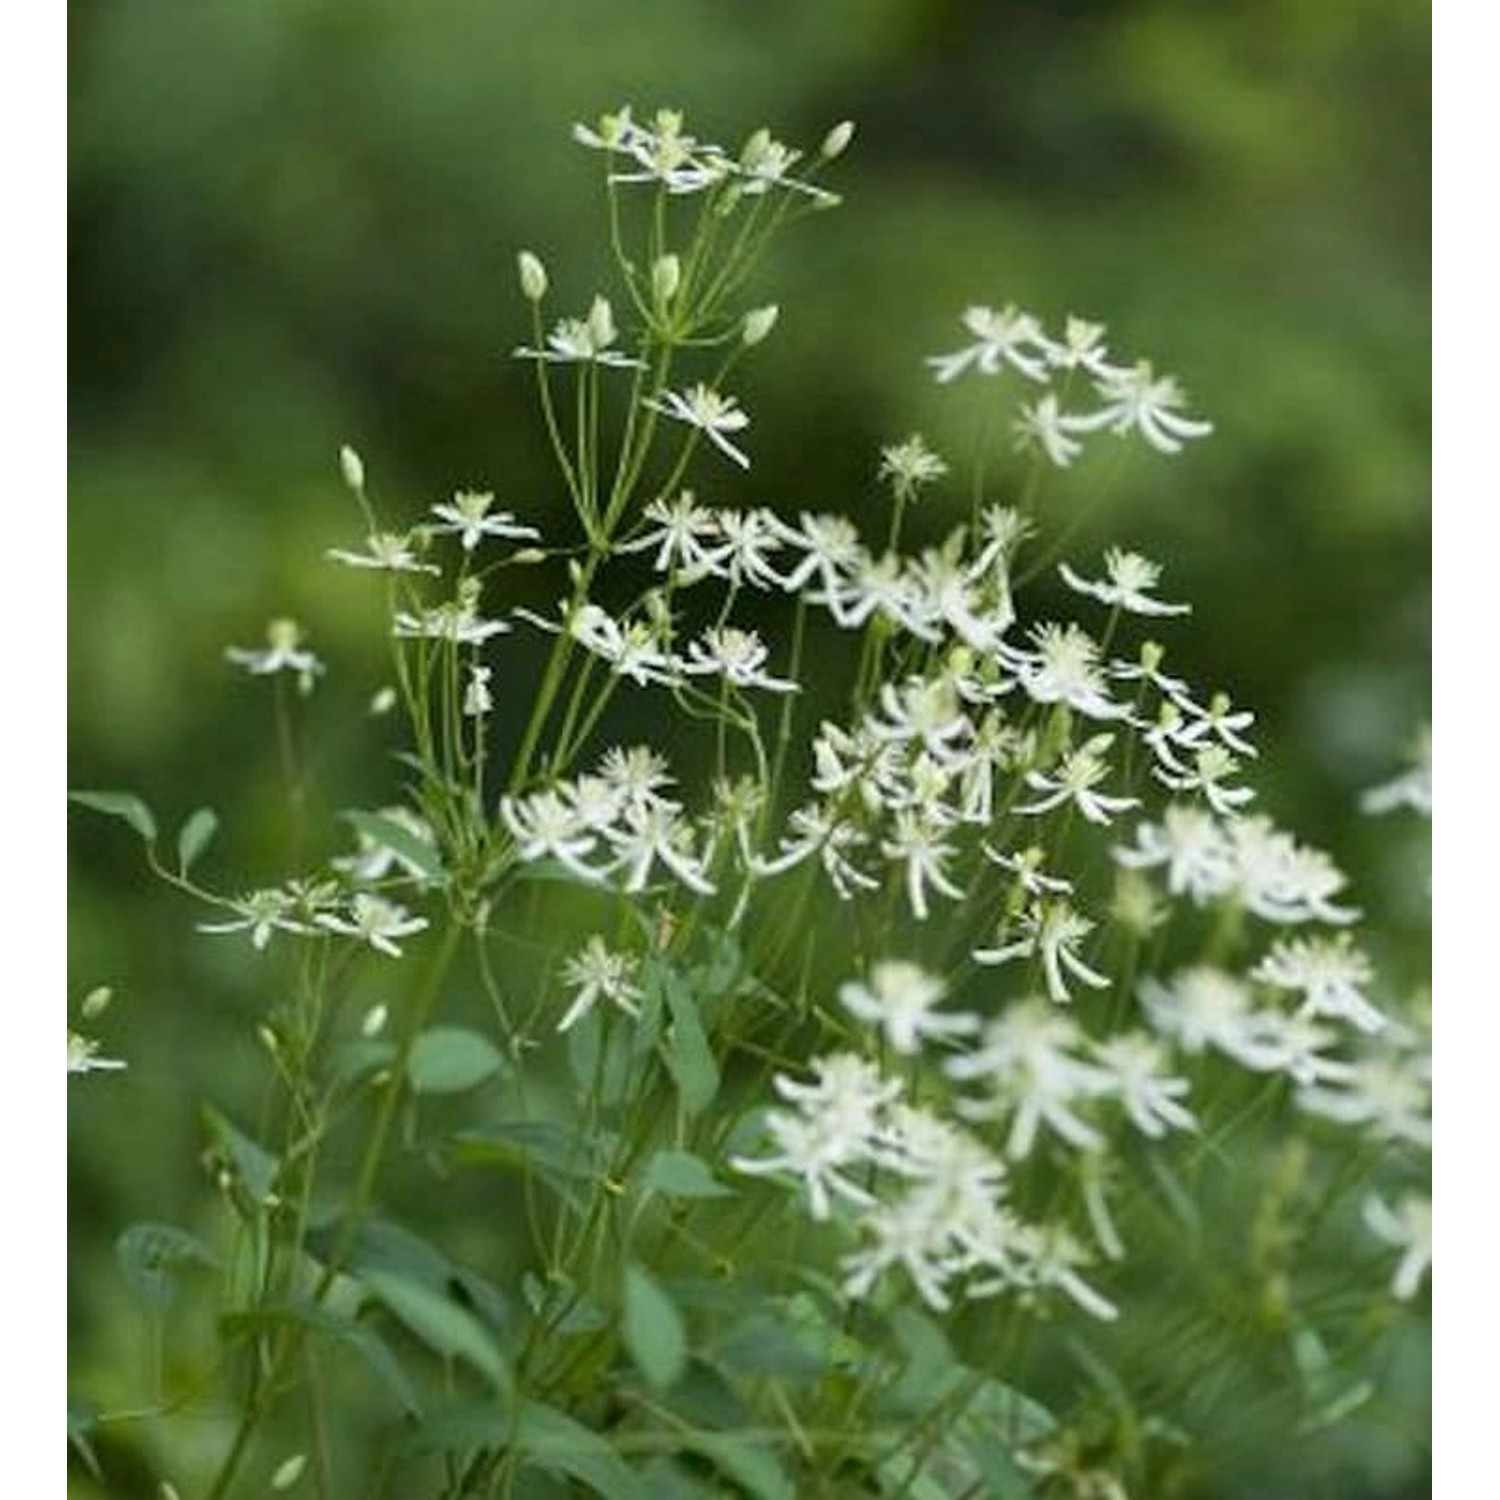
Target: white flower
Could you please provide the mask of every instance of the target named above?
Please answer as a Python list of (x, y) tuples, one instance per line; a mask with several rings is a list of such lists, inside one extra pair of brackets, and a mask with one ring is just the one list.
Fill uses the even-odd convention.
[(1096, 989), (1108, 988), (1110, 980), (1090, 967), (1077, 955), (1076, 947), (1095, 927), (1094, 923), (1077, 912), (1064, 899), (1038, 902), (1021, 917), (1022, 936), (1017, 940), (993, 949), (976, 949), (971, 955), (978, 963), (997, 965), (1022, 957), (1040, 956), (1049, 997), (1056, 1003), (1068, 1003), (1071, 999), (1063, 970), (1087, 986)]
[(944, 678), (924, 679), (915, 677), (900, 687), (888, 682), (881, 685), (880, 703), (885, 715), (883, 720), (870, 716), (867, 720), (870, 733), (878, 739), (900, 742), (917, 741), (928, 755), (950, 766), (958, 764), (964, 757), (956, 742), (969, 738), (972, 733), (972, 725), (959, 703), (952, 684)]
[(645, 744), (628, 747), (615, 746), (606, 751), (599, 764), (599, 774), (605, 783), (619, 793), (626, 805), (644, 807), (658, 805), (676, 808), (677, 804), (662, 796), (662, 791), (673, 784), (674, 779), (663, 756)]
[(1258, 1066), (1265, 1058), (1259, 1047), (1265, 1035), (1266, 1013), (1254, 1010), (1252, 993), (1245, 982), (1211, 965), (1198, 965), (1176, 973), (1169, 987), (1151, 976), (1141, 980), (1136, 991), (1155, 1030), (1172, 1039), (1188, 1054), (1198, 1054), (1210, 1045), (1248, 1066)]
[(814, 515), (802, 511), (796, 529), (783, 525), (779, 528), (783, 539), (791, 546), (801, 550), (804, 556), (781, 580), (787, 592), (799, 592), (816, 576), (820, 587), (812, 602), (828, 604), (839, 592), (866, 556), (856, 528), (846, 517), (828, 514)]
[(782, 548), (785, 528), (773, 513), (765, 509), (740, 510), (726, 509), (716, 513), (720, 541), (690, 573), (690, 577), (709, 574), (728, 579), (735, 588), (745, 584), (768, 590), (780, 590), (785, 582), (768, 559)]
[(896, 497), (905, 503), (914, 499), (922, 488), (939, 480), (948, 473), (948, 464), (929, 448), (920, 434), (914, 434), (903, 442), (882, 448), (878, 477), (889, 482)]
[(1135, 846), (1114, 848), (1115, 861), (1129, 869), (1147, 869), (1166, 866), (1168, 893), (1174, 896), (1186, 894), (1199, 906), (1231, 890), (1235, 877), (1234, 849), (1211, 812), (1197, 806), (1173, 803), (1166, 808), (1161, 824), (1143, 823), (1137, 827)]
[(546, 857), (553, 857), (582, 880), (593, 882), (603, 880), (602, 872), (586, 864), (582, 858), (596, 848), (597, 838), (555, 791), (548, 790), (520, 799), (502, 796), (499, 807), (501, 818), (517, 841), (517, 855), (522, 861), (530, 862)]
[(1044, 852), (1040, 847), (1032, 846), (1013, 854), (997, 850), (985, 843), (981, 849), (986, 858), (1015, 877), (1016, 884), (1027, 894), (1033, 897), (1070, 894), (1073, 889), (1072, 882), (1064, 878), (1045, 874), (1042, 868)]
[[(733, 165), (719, 147), (707, 144), (701, 146), (694, 138), (683, 133), (681, 113), (669, 110), (658, 110), (653, 121), (654, 129), (629, 123), (622, 129), (617, 116), (618, 144), (609, 149), (622, 149), (635, 159), (643, 170), (610, 174), (611, 183), (657, 182), (673, 195), (699, 192), (713, 187), (731, 173)], [(575, 127), (575, 137), (586, 144), (594, 144), (589, 141)]]
[(1363, 1217), (1370, 1230), (1380, 1239), (1402, 1251), (1392, 1282), (1391, 1290), (1398, 1299), (1408, 1300), (1415, 1296), (1432, 1264), (1432, 1206), (1430, 1197), (1416, 1194), (1406, 1194), (1392, 1210), (1378, 1195), (1370, 1194), (1363, 1204)]
[(1047, 349), (1047, 361), (1053, 368), (1067, 370), (1081, 368), (1100, 378), (1119, 373), (1119, 368), (1108, 363), (1103, 337), (1106, 330), (1104, 325), (1086, 321), (1071, 314), (1066, 320), (1064, 339), (1062, 343), (1050, 342)]
[(691, 831), (674, 807), (658, 803), (648, 806), (633, 804), (626, 807), (622, 827), (605, 829), (605, 833), (615, 850), (615, 869), (625, 871), (624, 891), (638, 893), (646, 888), (653, 864), (659, 861), (686, 886), (701, 895), (712, 895), (716, 887), (707, 879), (702, 863), (693, 855)]
[(1023, 1243), (1026, 1252), (1025, 1275), (1027, 1283), (1039, 1289), (1056, 1289), (1062, 1291), (1082, 1310), (1103, 1321), (1113, 1321), (1118, 1315), (1117, 1307), (1078, 1275), (1076, 1267), (1089, 1264), (1090, 1256), (1067, 1231), (1059, 1228), (1032, 1229), (1028, 1226)]
[(725, 626), (708, 629), (701, 639), (689, 643), (689, 659), (680, 665), (687, 674), (718, 674), (740, 688), (752, 687), (780, 693), (800, 691), (796, 682), (771, 676), (763, 670), (770, 652), (756, 632)]
[(97, 1056), (98, 1043), (70, 1030), (68, 1034), (68, 1074), (125, 1069), (127, 1065), (125, 1061)]
[(1112, 369), (1094, 384), (1105, 404), (1099, 411), (1065, 419), (1071, 431), (1091, 431), (1103, 428), (1122, 434), (1137, 429), (1149, 444), (1165, 454), (1179, 453), (1184, 440), (1205, 436), (1214, 430), (1210, 422), (1187, 418), (1178, 411), (1187, 400), (1172, 377), (1157, 378), (1149, 361), (1140, 361), (1129, 369)]
[(310, 930), (306, 924), (295, 917), (299, 904), (295, 896), (279, 888), (257, 890), (228, 904), (239, 914), (227, 922), (197, 924), (197, 931), (218, 934), (249, 930), (254, 948), (264, 950), (275, 930), (304, 934)]
[(925, 1198), (914, 1194), (892, 1205), (878, 1205), (861, 1217), (860, 1228), (875, 1241), (868, 1248), (841, 1258), (844, 1271), (843, 1289), (846, 1295), (858, 1299), (866, 1296), (878, 1278), (888, 1269), (898, 1264), (906, 1269), (924, 1302), (936, 1312), (949, 1309), (952, 1301), (943, 1288), (951, 1273), (951, 1252), (949, 1232), (941, 1216), (935, 1215)]
[(445, 640), (457, 644), (479, 645), (496, 634), (508, 632), (512, 627), (506, 621), (481, 619), (478, 612), (480, 589), (479, 581), (471, 576), (460, 583), (457, 598), (417, 613), (398, 611), (394, 618), (393, 634), (399, 638), (419, 638)]
[(900, 1093), (899, 1081), (885, 1080), (873, 1066), (853, 1054), (838, 1054), (811, 1062), (816, 1081), (806, 1084), (778, 1074), (773, 1081), (778, 1093), (793, 1104), (798, 1112), (768, 1111), (764, 1123), (778, 1151), (768, 1158), (731, 1157), (732, 1167), (751, 1176), (789, 1172), (801, 1178), (808, 1193), (810, 1214), (816, 1219), (827, 1219), (831, 1211), (830, 1192), (860, 1206), (872, 1203), (871, 1195), (839, 1170), (870, 1161), (880, 1138), (880, 1112)]
[(587, 317), (561, 320), (548, 336), (546, 349), (519, 347), (513, 351), (516, 357), (534, 359), (547, 363), (593, 363), (619, 368), (645, 368), (644, 362), (609, 348), (618, 336), (611, 306), (606, 298), (595, 297)]
[(1178, 1101), (1188, 1095), (1190, 1086), (1186, 1079), (1165, 1074), (1166, 1053), (1156, 1041), (1140, 1033), (1121, 1033), (1095, 1045), (1094, 1054), (1105, 1074), (1100, 1090), (1118, 1098), (1133, 1124), (1145, 1135), (1156, 1140), (1166, 1135), (1170, 1129), (1193, 1129), (1196, 1123), (1192, 1114)]
[(1368, 814), (1383, 814), (1404, 806), (1428, 817), (1432, 811), (1431, 726), (1424, 726), (1414, 745), (1409, 768), (1393, 779), (1365, 791), (1360, 798), (1360, 808)]
[(906, 862), (908, 895), (913, 913), (919, 920), (926, 920), (928, 913), (926, 888), (929, 884), (952, 899), (962, 899), (964, 892), (946, 876), (944, 864), (957, 850), (942, 838), (943, 829), (929, 817), (907, 811), (897, 812), (894, 833), (880, 845), (882, 852), (888, 859)]
[(1065, 468), (1082, 452), (1083, 444), (1066, 431), (1069, 419), (1060, 411), (1056, 395), (1049, 392), (1030, 405), (1023, 405), (1013, 426), (1016, 449), (1023, 452), (1039, 448), (1056, 467)]
[(563, 984), (576, 992), (572, 1003), (558, 1024), (557, 1031), (567, 1031), (603, 998), (630, 1016), (638, 1016), (642, 990), (632, 982), (640, 964), (637, 956), (609, 951), (600, 935), (590, 937), (582, 949), (566, 961), (563, 967)]
[(1351, 1065), (1343, 1060), (1324, 1057), (1323, 1053), (1341, 1040), (1339, 1032), (1320, 1024), (1307, 1014), (1286, 1015), (1277, 1011), (1266, 1011), (1257, 1015), (1257, 1033), (1236, 1055), (1246, 1066), (1258, 1071), (1285, 1073), (1302, 1086), (1346, 1081), (1351, 1075)]
[(879, 889), (879, 880), (855, 866), (850, 857), (851, 852), (866, 845), (869, 839), (855, 824), (832, 813), (828, 808), (812, 804), (793, 810), (788, 821), (791, 836), (782, 836), (778, 855), (770, 859), (758, 859), (752, 862), (752, 871), (760, 876), (780, 873), (817, 853), (839, 898), (849, 900), (856, 888), (868, 891)]
[(367, 552), (357, 553), (341, 549), (328, 549), (326, 556), (352, 567), (395, 572), (415, 572), (435, 574), (440, 572), (439, 567), (421, 562), (414, 551), (411, 537), (392, 533), (377, 533), (366, 539)]
[(457, 532), (464, 551), (472, 551), (484, 536), (520, 540), (535, 540), (541, 537), (536, 528), (519, 523), (512, 513), (504, 511), (489, 513), (495, 497), (492, 493), (460, 491), (455, 493), (451, 502), (435, 504), (430, 510), (445, 524), (432, 529), (441, 532)]
[(741, 431), (749, 425), (749, 418), (734, 398), (723, 395), (700, 383), (682, 392), (666, 391), (658, 398), (644, 400), (643, 404), (651, 409), (702, 431), (719, 450), (744, 470), (750, 468), (750, 459), (723, 434)]
[(1034, 653), (1002, 648), (1004, 659), (1016, 671), (1023, 690), (1038, 703), (1065, 703), (1086, 716), (1098, 719), (1124, 718), (1131, 712), (1127, 706), (1113, 702), (1107, 695), (1104, 673), (1099, 663), (1099, 647), (1090, 635), (1075, 624), (1044, 623), (1031, 629), (1030, 637), (1036, 648)]
[(597, 128), (576, 123), (572, 129), (573, 138), (580, 144), (609, 152), (625, 152), (645, 131), (632, 120), (630, 105), (626, 105), (616, 114), (605, 114), (600, 117)]
[(1075, 1055), (1086, 1039), (1075, 1023), (1044, 1000), (1036, 999), (1014, 1004), (985, 1026), (976, 1050), (950, 1059), (943, 1065), (950, 1076), (961, 1081), (982, 1080), (990, 1090), (989, 1098), (960, 1100), (958, 1109), (967, 1118), (988, 1119), (1014, 1113), (1004, 1153), (1014, 1160), (1026, 1158), (1035, 1143), (1040, 1126), (1044, 1125), (1077, 1150), (1097, 1150), (1103, 1146), (1103, 1136), (1071, 1108), (1074, 1101), (1097, 1095), (1104, 1074)]
[(908, 960), (885, 960), (873, 964), (868, 982), (850, 981), (841, 985), (837, 994), (843, 1007), (858, 1018), (880, 1026), (894, 1050), (906, 1056), (918, 1052), (924, 1037), (960, 1036), (975, 1033), (980, 1025), (978, 1017), (968, 1013), (937, 1013), (935, 1008), (947, 994), (944, 982)]
[(626, 543), (618, 544), (615, 550), (627, 554), (657, 548), (652, 567), (659, 572), (681, 569), (690, 572), (705, 571), (712, 551), (703, 544), (720, 533), (717, 512), (698, 504), (691, 490), (685, 490), (674, 500), (653, 499), (645, 508), (644, 517), (654, 524), (650, 529)]
[(678, 664), (662, 647), (655, 624), (642, 620), (619, 623), (596, 603), (583, 602), (560, 624), (519, 607), (515, 615), (549, 632), (564, 631), (587, 650), (609, 662), (616, 673), (642, 685), (653, 683), (672, 684), (678, 680)]
[[(333, 859), (333, 867), (347, 872), (357, 883), (370, 884), (385, 878), (392, 870), (418, 880), (425, 878), (428, 872), (395, 849), (361, 828), (356, 833), (357, 846), (355, 854)], [(422, 818), (405, 806), (395, 805), (377, 809), (379, 818), (397, 826), (431, 849), (435, 860), (438, 855), (436, 839), (431, 826)]]
[(1187, 745), (1197, 744), (1210, 734), (1217, 738), (1223, 745), (1244, 755), (1255, 757), (1257, 752), (1241, 733), (1254, 722), (1254, 714), (1249, 710), (1233, 711), (1230, 698), (1225, 692), (1214, 693), (1207, 709), (1202, 709), (1185, 699), (1180, 699), (1193, 718), (1179, 735), (1180, 743)]
[(1107, 795), (1094, 789), (1111, 770), (1105, 754), (1113, 740), (1112, 734), (1097, 735), (1065, 754), (1054, 774), (1031, 770), (1025, 777), (1026, 784), (1045, 795), (1015, 809), (1018, 814), (1041, 815), (1067, 802), (1072, 802), (1088, 821), (1108, 827), (1116, 815), (1139, 805), (1139, 799)]
[(1255, 791), (1247, 786), (1231, 787), (1223, 784), (1238, 773), (1239, 767), (1235, 758), (1221, 744), (1212, 744), (1198, 749), (1191, 768), (1175, 773), (1160, 763), (1152, 768), (1153, 777), (1177, 792), (1198, 791), (1219, 815), (1230, 819), (1238, 809), (1254, 799)]
[(1060, 565), (1059, 571), (1069, 586), (1106, 604), (1132, 613), (1155, 616), (1177, 615), (1191, 612), (1191, 605), (1165, 603), (1149, 596), (1159, 580), (1161, 567), (1138, 553), (1109, 548), (1105, 555), (1106, 581), (1093, 581), (1082, 578), (1065, 563)]
[(983, 306), (971, 306), (963, 313), (962, 322), (976, 342), (956, 352), (928, 358), (926, 362), (936, 371), (936, 379), (943, 383), (951, 381), (971, 367), (986, 375), (998, 375), (1007, 363), (1030, 379), (1041, 382), (1047, 379), (1046, 355), (1049, 345), (1035, 317), (1010, 305), (998, 312)]
[(330, 931), (352, 936), (391, 957), (401, 957), (401, 950), (395, 940), (424, 930), (429, 925), (426, 919), (412, 914), (398, 904), (368, 893), (360, 892), (353, 895), (348, 916), (324, 912), (317, 915), (318, 924)]
[(1248, 909), (1268, 921), (1286, 924), (1313, 921), (1339, 926), (1358, 919), (1357, 909), (1334, 906), (1331, 899), (1347, 882), (1325, 853), (1299, 845), (1264, 817), (1241, 817), (1229, 824), (1228, 833), (1232, 848), (1234, 884)]
[(315, 676), (324, 672), (325, 666), (312, 652), (301, 649), (304, 633), (297, 621), (285, 618), (270, 620), (266, 629), (267, 646), (262, 649), (227, 648), (225, 654), (228, 660), (243, 667), (253, 675), (269, 675), (284, 671), (297, 673), (300, 688), (304, 693), (310, 690)]
[(1347, 1076), (1334, 1088), (1311, 1086), (1298, 1091), (1297, 1105), (1310, 1112), (1343, 1124), (1369, 1127), (1372, 1134), (1379, 1140), (1403, 1141), (1425, 1149), (1431, 1146), (1431, 1085), (1430, 1060), (1425, 1057), (1378, 1053), (1355, 1059)]
[(1303, 993), (1305, 1014), (1346, 1019), (1363, 1032), (1374, 1033), (1387, 1026), (1387, 1020), (1360, 991), (1373, 977), (1373, 970), (1365, 954), (1351, 945), (1346, 933), (1332, 938), (1295, 939), (1278, 942), (1251, 972), (1253, 981)]

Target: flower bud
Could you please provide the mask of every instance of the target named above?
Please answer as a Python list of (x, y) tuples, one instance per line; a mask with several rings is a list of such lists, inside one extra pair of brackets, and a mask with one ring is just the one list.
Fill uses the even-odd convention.
[(1147, 640), (1141, 646), (1139, 654), (1140, 664), (1146, 672), (1153, 672), (1158, 669), (1165, 656), (1164, 648), (1158, 643), (1153, 640)]
[(848, 146), (854, 134), (855, 126), (853, 121), (845, 120), (833, 127), (825, 138), (820, 149), (820, 154), (824, 160), (832, 160), (842, 154)]
[(530, 251), (522, 250), (517, 257), (520, 283), (523, 294), (529, 301), (538, 302), (545, 296), (548, 288), (548, 279), (544, 266), (538, 257)]
[(548, 555), (544, 549), (534, 548), (521, 548), (511, 558), (512, 563), (527, 565), (532, 565), (545, 561)]
[(346, 445), (340, 448), (339, 459), (342, 476), (347, 486), (356, 493), (363, 493), (365, 481), (364, 466), (359, 454), (350, 446)]
[(299, 1453), (287, 1459), (274, 1471), (270, 1481), (270, 1486), (273, 1491), (285, 1491), (295, 1485), (305, 1469), (307, 1460), (305, 1454)]
[(742, 339), (745, 346), (749, 347), (758, 344), (770, 333), (779, 316), (779, 306), (772, 304), (752, 311), (746, 315), (743, 324)]
[(103, 1014), (110, 1004), (113, 992), (109, 986), (99, 986), (92, 990), (84, 999), (81, 1006), (81, 1014), (85, 1020), (94, 1020)]
[(654, 300), (658, 306), (664, 306), (672, 301), (680, 287), (681, 279), (681, 265), (678, 256), (674, 254), (666, 254), (657, 259), (652, 267), (652, 287)]
[(372, 697), (369, 707), (369, 713), (373, 716), (380, 716), (389, 712), (395, 707), (397, 700), (397, 694), (394, 687), (387, 685), (379, 689)]
[(388, 1012), (385, 1004), (376, 1004), (367, 1013), (361, 1025), (361, 1035), (367, 1039), (376, 1037), (384, 1027), (388, 1016)]
[(601, 296), (595, 296), (587, 318), (587, 326), (590, 340), (595, 351), (603, 350), (614, 341), (617, 333), (611, 307), (607, 299)]

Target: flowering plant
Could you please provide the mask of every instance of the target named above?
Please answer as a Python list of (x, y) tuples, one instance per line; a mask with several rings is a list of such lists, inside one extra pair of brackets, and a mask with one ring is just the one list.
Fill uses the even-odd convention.
[[(1174, 379), (1110, 351), (1102, 324), (973, 305), (961, 317), (970, 343), (928, 361), (938, 383), (984, 385), (987, 429), (945, 539), (904, 551), (913, 511), (939, 504), (957, 467), (916, 434), (871, 457), (888, 497), (877, 517), (712, 502), (766, 440), (734, 391), (734, 370), (778, 323), (744, 288), (773, 238), (838, 201), (821, 180), (852, 139), (846, 124), (804, 154), (758, 130), (737, 153), (697, 139), (671, 111), (639, 122), (628, 108), (574, 132), (603, 161), (616, 285), (548, 328), (549, 272), (532, 251), (517, 259), (541, 422), (570, 511), (466, 489), (403, 526), (351, 447), (340, 464), (365, 535), (328, 555), (385, 590), (393, 683), (376, 700), (404, 717), (403, 784), (387, 806), (346, 814), (358, 846), (265, 889), (216, 892), (195, 874), (218, 820), (195, 813), (165, 856), (152, 810), (123, 792), (74, 795), (136, 828), (156, 875), (210, 909), (199, 931), (260, 956), (283, 996), (259, 1026), (275, 1094), (255, 1131), (233, 1100), (206, 1111), (207, 1159), (222, 1207), (209, 1236), (153, 1223), (121, 1238), (126, 1277), (160, 1308), (201, 1268), (218, 1278), (216, 1337), (202, 1376), (149, 1414), (165, 1428), (209, 1400), (226, 1427), (214, 1452), (175, 1447), (176, 1483), (211, 1498), (308, 1481), (320, 1494), (906, 1496), (1173, 1494), (1215, 1436), (1195, 1387), (1225, 1367), (1227, 1342), (1283, 1350), (1300, 1419), (1332, 1424), (1376, 1394), (1360, 1351), (1371, 1318), (1420, 1295), (1430, 1255), (1428, 1054), (1424, 1018), (1381, 995), (1339, 867), (1255, 805), (1253, 713), (1174, 674), (1154, 634), (1190, 608), (1161, 594), (1163, 568), (1132, 550), (1065, 561), (1067, 527), (1048, 540), (1048, 494), (1102, 447), (1137, 441), (1168, 458), (1211, 433)], [(295, 621), (274, 620), (264, 650), (230, 649), (232, 664), (312, 693), (326, 669)], [(476, 1206), (462, 1245), (426, 1235), (414, 1178)], [(995, 433), (1025, 457), (1025, 478), (1010, 494), (984, 464)], [(1222, 1220), (1227, 1183), (1248, 1170), (1264, 1179), (1249, 1220)], [(1078, 619), (1034, 613), (1030, 592), (1045, 574), (1077, 600)], [(1431, 800), (1409, 776), (1369, 794), (1372, 811)], [(70, 1031), (69, 1071), (122, 1066)], [(395, 965), (393, 1000), (360, 1005), (369, 969)], [(563, 592), (552, 610), (514, 602), (537, 572)], [(74, 1431), (87, 1461), (109, 1413)], [(1336, 1296), (1318, 1266), (1343, 1260)], [(526, 638), (546, 649), (533, 682)]]

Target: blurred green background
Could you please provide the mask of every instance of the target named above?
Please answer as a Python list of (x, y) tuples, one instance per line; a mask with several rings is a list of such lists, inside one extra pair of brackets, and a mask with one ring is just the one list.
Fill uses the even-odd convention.
[[(755, 471), (707, 498), (853, 512), (871, 501), (878, 446), (920, 428), (939, 449), (959, 450), (961, 427), (919, 361), (964, 341), (956, 317), (965, 304), (1019, 302), (1055, 326), (1071, 311), (1108, 322), (1114, 347), (1176, 374), (1217, 433), (1173, 465), (1142, 454), (1074, 552), (1131, 544), (1167, 561), (1167, 595), (1196, 603), (1171, 661), (1259, 711), (1263, 806), (1348, 868), (1382, 932), (1370, 941), (1397, 991), (1427, 975), (1426, 826), (1356, 816), (1357, 790), (1388, 775), (1429, 707), (1429, 44), (1427, 11), (1402, 0), (818, 0), (638, 0), (630, 6), (442, 0), (77, 0), (70, 7), (70, 785), (131, 787), (173, 818), (211, 802), (226, 818), (212, 873), (235, 888), (284, 874), (285, 846), (269, 694), (225, 665), (225, 644), (256, 645), (270, 614), (296, 615), (333, 669), (309, 711), (336, 800), (314, 803), (314, 827), (329, 808), (390, 800), (392, 734), (363, 715), (385, 659), (375, 592), (322, 560), (360, 530), (336, 474), (339, 443), (358, 446), (386, 514), (410, 519), (457, 487), (491, 488), (530, 520), (563, 515), (533, 417), (528, 373), (506, 357), (527, 332), (512, 268), (518, 247), (544, 254), (565, 310), (583, 305), (605, 276), (597, 160), (569, 144), (568, 125), (622, 104), (681, 107), (698, 133), (734, 145), (758, 124), (808, 147), (842, 117), (860, 130), (835, 179), (846, 205), (795, 230), (763, 270), (759, 299), (782, 303), (783, 322), (738, 383), (754, 422)], [(196, 914), (147, 881), (118, 827), (71, 816), (70, 1002), (105, 981), (121, 996), (101, 1032), (132, 1070), (71, 1090), (73, 1378), (103, 1404), (135, 1399), (119, 1354), (140, 1341), (107, 1257), (114, 1234), (136, 1217), (190, 1221), (203, 1210), (196, 1101), (247, 1089), (266, 970), (190, 932)], [(1401, 1445), (1358, 1481), (1384, 1495), (1412, 1480)], [(1254, 1473), (1225, 1480), (1224, 1494), (1257, 1493)]]

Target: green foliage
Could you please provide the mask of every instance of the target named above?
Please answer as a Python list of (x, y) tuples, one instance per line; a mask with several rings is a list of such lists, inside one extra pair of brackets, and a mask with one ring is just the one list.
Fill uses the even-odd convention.
[(68, 794), (69, 801), (122, 820), (135, 830), (148, 845), (153, 844), (157, 836), (157, 826), (153, 815), (148, 806), (138, 797), (133, 794), (115, 791), (73, 791)]
[(175, 1226), (156, 1223), (140, 1223), (125, 1229), (117, 1243), (116, 1250), (120, 1271), (131, 1291), (154, 1308), (167, 1308), (177, 1300), (182, 1289), (180, 1283), (183, 1273), (193, 1268), (212, 1269), (218, 1265), (217, 1257), (200, 1238)]
[(632, 1263), (625, 1267), (622, 1290), (622, 1336), (633, 1360), (650, 1385), (659, 1389), (669, 1388), (681, 1378), (686, 1368), (688, 1356), (687, 1334), (680, 1314), (669, 1296), (640, 1265)]
[(503, 1071), (504, 1059), (492, 1042), (478, 1032), (456, 1027), (432, 1027), (416, 1038), (407, 1063), (407, 1074), (412, 1087), (419, 1094), (461, 1093), (477, 1087)]
[(193, 865), (206, 850), (216, 834), (219, 824), (216, 813), (210, 807), (196, 809), (183, 824), (178, 834), (177, 845), (180, 872), (185, 878)]

